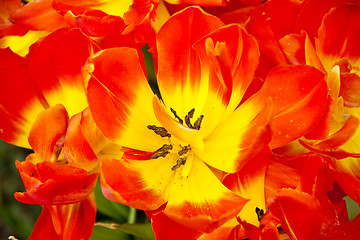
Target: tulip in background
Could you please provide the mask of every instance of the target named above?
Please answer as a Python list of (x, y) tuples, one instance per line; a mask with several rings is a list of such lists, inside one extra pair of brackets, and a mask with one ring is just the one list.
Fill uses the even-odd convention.
[[(360, 1), (275, 0), (263, 1), (240, 0), (220, 1), (164, 1), (160, 0), (108, 1), (47, 0), (23, 1), (1, 1), (0, 15), (0, 138), (4, 141), (27, 150), (16, 148), (1, 159), (1, 166), (18, 170), (7, 174), (15, 179), (1, 196), (14, 195), (15, 199), (0, 200), (0, 230), (4, 224), (5, 237), (24, 239), (110, 239), (204, 240), (275, 239), (360, 239), (360, 219), (358, 207), (360, 201), (359, 90), (360, 82)], [(29, 206), (17, 205), (18, 214), (30, 217), (21, 221), (5, 205), (16, 200)], [(38, 213), (28, 213), (31, 205), (36, 205)], [(21, 178), (24, 188), (17, 186)]]

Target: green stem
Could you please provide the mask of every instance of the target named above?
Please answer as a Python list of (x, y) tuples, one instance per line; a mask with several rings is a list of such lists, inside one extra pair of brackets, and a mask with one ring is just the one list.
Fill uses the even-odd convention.
[(131, 207), (129, 208), (128, 223), (130, 224), (134, 224), (136, 221), (136, 217), (137, 209)]

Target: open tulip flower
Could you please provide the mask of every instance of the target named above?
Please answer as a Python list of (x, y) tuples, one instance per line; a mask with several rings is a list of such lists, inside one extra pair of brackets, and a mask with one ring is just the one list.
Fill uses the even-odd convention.
[(360, 215), (350, 207), (360, 203), (360, 128), (359, 71), (360, 8), (358, 0), (273, 0), (269, 1), (251, 0), (163, 0), (44, 0), (32, 1), (0, 0), (0, 138), (8, 143), (33, 150), (24, 160), (16, 160), (15, 165), (25, 186), (23, 191), (16, 190), (15, 199), (26, 204), (41, 205), (42, 211), (28, 239), (74, 240), (85, 239), (107, 239), (106, 234), (119, 233), (128, 240), (123, 231), (148, 240), (240, 240), (321, 239), (348, 240), (360, 238)]
[[(267, 147), (271, 139), (270, 120), (276, 131), (278, 122), (288, 118), (287, 112), (303, 109), (308, 116), (301, 121), (297, 118), (289, 119), (289, 129), (293, 127), (294, 132), (278, 132), (270, 144), (276, 146), (286, 143), (308, 131), (322, 114), (326, 99), (326, 86), (323, 73), (311, 67), (280, 68), (268, 77), (263, 89), (244, 100), (244, 95), (253, 78), (259, 57), (256, 42), (240, 27), (236, 25), (225, 26), (218, 18), (207, 14), (197, 8), (188, 8), (173, 16), (160, 30), (157, 36), (158, 80), (159, 94), (155, 95), (148, 83), (136, 50), (128, 48), (116, 48), (104, 50), (90, 58), (86, 67), (90, 74), (87, 91), (87, 95), (90, 109), (96, 123), (106, 137), (122, 146), (132, 150), (133, 155), (125, 153), (123, 159), (104, 159), (101, 164), (101, 175), (102, 191), (107, 198), (142, 210), (155, 210), (161, 207), (164, 214), (175, 221), (194, 229), (204, 232), (209, 232), (236, 215), (248, 200), (230, 191), (221, 182), (224, 173), (234, 173), (242, 169), (252, 157)], [(284, 80), (296, 71), (302, 72), (293, 78), (292, 82)], [(289, 95), (294, 94), (287, 103), (279, 102)], [(272, 84), (277, 84), (275, 90), (269, 89)], [(151, 157), (146, 158), (146, 152), (152, 152)], [(299, 93), (293, 94), (290, 85)], [(309, 108), (316, 101), (317, 107)], [(311, 78), (311, 84), (305, 82)]]

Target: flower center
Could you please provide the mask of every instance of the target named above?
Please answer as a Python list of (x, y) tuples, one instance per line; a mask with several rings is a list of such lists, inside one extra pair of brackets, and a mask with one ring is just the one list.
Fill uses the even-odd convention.
[[(183, 146), (178, 143), (174, 143), (171, 139), (171, 134), (164, 127), (160, 127), (153, 125), (148, 125), (147, 128), (155, 133), (161, 137), (165, 138), (165, 137), (169, 138), (169, 144), (165, 144), (157, 150), (153, 152), (151, 159), (156, 159), (160, 157), (166, 157), (170, 154), (176, 154), (176, 164), (170, 170), (174, 171), (184, 165), (190, 157), (192, 159), (193, 154), (191, 151), (190, 145)], [(201, 126), (201, 123), (204, 117), (203, 115), (197, 118), (192, 125), (191, 120), (193, 118), (195, 110), (194, 108), (190, 110), (184, 119), (180, 118), (174, 109), (170, 108), (171, 112), (173, 113), (175, 118), (179, 123), (183, 125), (185, 123), (188, 128), (192, 129), (199, 130)]]

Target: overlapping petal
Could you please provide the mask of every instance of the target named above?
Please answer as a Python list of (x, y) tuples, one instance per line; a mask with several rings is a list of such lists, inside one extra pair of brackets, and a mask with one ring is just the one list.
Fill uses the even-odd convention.
[[(62, 146), (62, 142), (66, 132), (67, 131), (68, 121), (69, 118), (65, 108), (60, 104), (53, 107), (40, 112), (31, 128), (28, 139), (29, 143), (34, 151), (38, 153), (41, 158), (45, 161), (56, 162), (57, 158), (58, 150), (60, 150)], [(57, 144), (58, 140), (60, 142)]]
[(327, 101), (327, 86), (324, 78), (324, 74), (318, 70), (309, 66), (287, 66), (274, 68), (269, 74), (261, 90), (253, 98), (248, 101), (264, 102), (269, 97), (273, 99), (274, 117), (272, 121), (273, 136), (270, 144), (271, 148), (275, 148), (290, 142), (300, 137), (310, 131), (317, 123), (321, 118), (324, 112)]
[(294, 190), (290, 189), (282, 189), (278, 194), (276, 199), (274, 203), (270, 205), (270, 209), (274, 216), (278, 217), (281, 221), (282, 226), (289, 236), (296, 239), (318, 239), (320, 235), (322, 220), (321, 210), (319, 200), (312, 196), (308, 194)]
[[(204, 119), (201, 131), (204, 137), (220, 122), (226, 119), (234, 110), (239, 104), (245, 92), (253, 79), (258, 62), (259, 57), (257, 45), (254, 38), (247, 34), (246, 31), (237, 25), (230, 25), (222, 27), (199, 40), (194, 46), (198, 53), (201, 61), (201, 73), (203, 78), (209, 78), (209, 87), (208, 96), (203, 108), (201, 111), (207, 119)], [(211, 121), (206, 121), (211, 118)]]
[(89, 107), (96, 123), (105, 136), (111, 140), (125, 147), (146, 151), (154, 151), (165, 143), (165, 140), (156, 135), (153, 131), (149, 130), (146, 126), (153, 125), (160, 126), (154, 114), (152, 101), (154, 96), (145, 76), (139, 61), (138, 53), (135, 49), (125, 48), (115, 48), (102, 51), (90, 59), (87, 69), (91, 73), (91, 78), (89, 79), (87, 92)]
[[(44, 108), (41, 96), (39, 98), (39, 89), (34, 85), (27, 72), (27, 60), (20, 57), (15, 54), (9, 49), (0, 49), (0, 74), (1, 82), (0, 93), (1, 97), (0, 112), (0, 137), (4, 140), (16, 145), (24, 147), (30, 147), (27, 138), (29, 134), (31, 126), (36, 117), (36, 113), (42, 111)], [(23, 86), (20, 89), (19, 86)]]
[(32, 233), (28, 239), (30, 240), (47, 239), (61, 240), (64, 239), (74, 240), (85, 239), (89, 239), (92, 233), (96, 214), (96, 207), (94, 194), (91, 194), (89, 197), (82, 201), (67, 205), (49, 205), (43, 206), (42, 212), (35, 225)]
[(208, 76), (201, 75), (201, 67), (199, 58), (193, 46), (195, 42), (207, 34), (224, 25), (218, 18), (207, 14), (198, 8), (190, 7), (172, 16), (163, 26), (160, 30), (157, 36), (158, 72), (158, 83), (162, 98), (166, 107), (174, 109), (180, 117), (184, 117), (192, 108), (195, 108), (195, 114), (200, 114), (199, 109), (204, 105), (208, 93), (209, 83)]
[(172, 219), (191, 228), (203, 232), (207, 232), (212, 230), (236, 215), (246, 202), (246, 200), (236, 195), (225, 188), (207, 166), (203, 162), (198, 159), (194, 159), (188, 176), (184, 177), (180, 172), (171, 171), (171, 167), (176, 163), (176, 158), (165, 160), (160, 158), (151, 160), (104, 160), (102, 163), (102, 173), (101, 177), (104, 195), (110, 199), (116, 201), (138, 208), (148, 210), (155, 210), (167, 202), (163, 212)]
[(14, 54), (8, 49), (1, 49), (1, 68), (1, 125), (1, 134), (3, 139), (19, 146), (28, 147), (27, 138), (31, 127), (39, 112), (49, 107), (61, 103), (66, 109), (70, 116), (82, 111), (87, 105), (82, 76), (81, 69), (87, 58), (93, 51), (93, 43), (78, 30), (61, 29), (53, 33), (40, 42), (33, 46), (30, 56), (26, 58), (22, 58)]
[(36, 155), (32, 154), (28, 156), (26, 161), (22, 162), (16, 162), (17, 168), (22, 178), (27, 191), (23, 193), (15, 193), (16, 199), (24, 203), (31, 204), (51, 205), (58, 204), (72, 204), (86, 199), (94, 189), (98, 173), (88, 174), (85, 170), (65, 165), (60, 165), (56, 163), (46, 161), (37, 163), (32, 162)]

